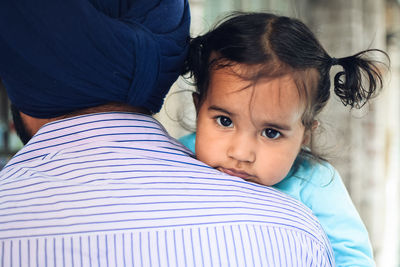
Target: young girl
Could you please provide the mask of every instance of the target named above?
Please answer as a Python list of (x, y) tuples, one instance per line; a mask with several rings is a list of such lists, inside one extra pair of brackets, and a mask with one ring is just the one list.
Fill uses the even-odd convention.
[(234, 13), (208, 33), (193, 39), (185, 71), (193, 76), (197, 89), (194, 98), (197, 114), (197, 132), (181, 139), (184, 144), (195, 152), (198, 159), (224, 173), (242, 178), (248, 181), (274, 187), (301, 201), (310, 208), (319, 219), (331, 242), (334, 251), (336, 264), (340, 266), (374, 266), (372, 251), (367, 232), (353, 204), (337, 171), (307, 147), (312, 132), (318, 125), (316, 118), (330, 98), (330, 71), (332, 66), (339, 65), (344, 69), (334, 76), (334, 91), (344, 104), (358, 108), (365, 104), (382, 86), (382, 75), (374, 62), (363, 57), (368, 53), (381, 51), (377, 50), (367, 50), (352, 56), (335, 59), (329, 56), (309, 29), (302, 23), (296, 19), (264, 13)]

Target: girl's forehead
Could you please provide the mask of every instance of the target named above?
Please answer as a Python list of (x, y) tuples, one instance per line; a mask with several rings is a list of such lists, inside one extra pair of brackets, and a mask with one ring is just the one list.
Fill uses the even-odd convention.
[(276, 85), (269, 88), (275, 89), (279, 88), (282, 89), (289, 88), (295, 91), (304, 102), (312, 102), (317, 91), (319, 79), (319, 73), (315, 68), (301, 69), (294, 69), (279, 63), (271, 63), (270, 66), (268, 64), (254, 65), (241, 64), (232, 62), (223, 59), (211, 69), (210, 76), (210, 85), (222, 83), (233, 85), (237, 83), (243, 87), (233, 86), (234, 89), (239, 90), (243, 90), (251, 88), (260, 88), (259, 85), (272, 84)]
[(302, 105), (303, 100), (300, 95), (296, 83), (291, 75), (284, 75), (279, 77), (267, 78), (260, 78), (255, 82), (244, 79), (237, 75), (228, 68), (223, 68), (221, 69), (215, 70), (210, 81), (207, 97), (209, 101), (223, 103), (236, 101), (235, 103), (239, 102), (243, 105), (242, 109), (246, 106), (255, 106), (253, 105), (272, 107), (276, 108), (280, 106), (295, 105)]
[(240, 90), (250, 89), (254, 90), (258, 88), (271, 88), (269, 89), (285, 88), (296, 89), (299, 83), (297, 80), (299, 76), (292, 72), (285, 73), (281, 73), (278, 75), (267, 75), (259, 74), (259, 67), (240, 64), (226, 66), (213, 69), (210, 74), (210, 89), (214, 89), (215, 85), (223, 87), (222, 89), (235, 91)]

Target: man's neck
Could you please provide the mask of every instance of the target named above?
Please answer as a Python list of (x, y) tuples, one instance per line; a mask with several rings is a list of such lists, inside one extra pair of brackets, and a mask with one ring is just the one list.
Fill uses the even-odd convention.
[(128, 112), (139, 113), (148, 115), (152, 115), (148, 110), (140, 107), (133, 107), (125, 104), (117, 103), (110, 103), (99, 106), (87, 108), (69, 113), (58, 117), (52, 118), (36, 118), (28, 115), (20, 111), (20, 114), (27, 131), (31, 136), (35, 135), (40, 128), (44, 125), (50, 122), (72, 117), (89, 114), (105, 112)]

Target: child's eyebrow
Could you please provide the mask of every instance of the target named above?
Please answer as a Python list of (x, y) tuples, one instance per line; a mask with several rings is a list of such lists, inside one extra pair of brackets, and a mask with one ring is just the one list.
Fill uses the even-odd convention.
[(213, 105), (209, 107), (208, 106), (208, 110), (217, 111), (225, 113), (229, 115), (230, 116), (234, 115), (234, 113), (228, 111), (220, 107)]
[(284, 124), (280, 123), (266, 122), (263, 124), (264, 129), (265, 128), (273, 128), (278, 130), (289, 131), (293, 128), (289, 125)]

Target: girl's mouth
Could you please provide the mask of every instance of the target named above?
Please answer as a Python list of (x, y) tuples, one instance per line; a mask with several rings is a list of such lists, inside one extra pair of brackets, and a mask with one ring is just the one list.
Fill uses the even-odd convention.
[(218, 168), (218, 170), (227, 174), (233, 176), (239, 177), (245, 180), (249, 180), (249, 176), (250, 177), (252, 176), (247, 173), (246, 172), (233, 169), (228, 169), (221, 167)]

